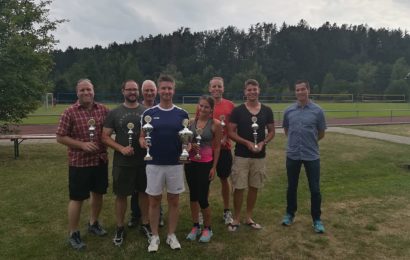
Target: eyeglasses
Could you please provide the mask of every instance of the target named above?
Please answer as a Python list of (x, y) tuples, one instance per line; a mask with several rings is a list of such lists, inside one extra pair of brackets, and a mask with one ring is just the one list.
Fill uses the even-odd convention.
[(131, 92), (138, 92), (138, 89), (124, 89), (124, 91)]

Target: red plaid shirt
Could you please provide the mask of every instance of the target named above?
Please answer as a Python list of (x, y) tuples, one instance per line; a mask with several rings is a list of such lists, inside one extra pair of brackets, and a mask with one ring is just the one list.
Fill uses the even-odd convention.
[(104, 121), (108, 112), (108, 108), (103, 105), (95, 102), (91, 110), (89, 110), (84, 107), (77, 101), (77, 102), (65, 110), (61, 116), (56, 134), (60, 136), (68, 136), (76, 140), (84, 142), (90, 142), (90, 135), (88, 121), (90, 118), (94, 118), (95, 122), (95, 128), (93, 140), (98, 146), (99, 150), (95, 153), (89, 153), (79, 149), (68, 147), (69, 166), (80, 167), (98, 166), (101, 160), (108, 162), (107, 153), (107, 148), (101, 141), (101, 135)]

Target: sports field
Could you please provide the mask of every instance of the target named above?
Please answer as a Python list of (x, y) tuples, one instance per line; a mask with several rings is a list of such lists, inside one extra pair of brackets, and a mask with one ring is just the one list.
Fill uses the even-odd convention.
[(265, 227), (259, 231), (251, 230), (243, 224), (235, 234), (228, 232), (221, 219), (222, 205), (219, 193), (219, 180), (212, 182), (210, 196), (214, 235), (210, 244), (200, 244), (196, 242), (189, 242), (184, 239), (191, 226), (189, 211), (188, 192), (181, 196), (181, 215), (177, 233), (182, 245), (182, 251), (172, 252), (165, 243), (166, 228), (161, 229), (161, 245), (158, 253), (154, 255), (147, 254), (147, 240), (135, 229), (127, 229), (126, 242), (122, 248), (115, 248), (111, 242), (115, 229), (113, 196), (110, 190), (105, 199), (101, 220), (109, 232), (108, 237), (100, 238), (87, 235), (85, 226), (87, 219), (88, 205), (84, 205), (81, 221), (81, 231), (88, 246), (85, 252), (75, 252), (66, 245), (67, 227), (66, 205), (68, 201), (66, 147), (56, 144), (23, 145), (21, 156), (17, 161), (13, 159), (12, 146), (0, 147), (0, 188), (1, 194), (0, 209), (1, 259), (8, 259), (410, 259), (410, 221), (409, 191), (410, 181), (409, 170), (401, 165), (409, 162), (410, 146), (333, 133), (328, 133), (321, 143), (323, 218), (327, 233), (321, 235), (315, 234), (311, 228), (309, 194), (305, 177), (302, 171), (299, 187), (299, 207), (295, 224), (289, 228), (279, 225), (285, 209), (286, 176), (285, 171), (285, 136), (279, 133), (268, 147), (267, 183), (259, 194), (254, 219)]
[[(318, 104), (325, 110), (327, 119), (338, 118), (376, 117), (393, 117), (410, 116), (410, 103), (333, 103), (329, 103), (319, 102)], [(33, 113), (23, 120), (23, 124), (57, 124), (59, 117), (63, 111), (68, 105), (59, 105), (46, 109), (44, 106), (39, 108), (35, 113)], [(269, 105), (274, 112), (275, 119), (281, 119), (284, 109), (291, 104), (289, 103), (270, 103)], [(196, 105), (194, 104), (176, 104), (191, 113), (194, 113)], [(113, 108), (119, 104), (107, 104), (108, 108)]]

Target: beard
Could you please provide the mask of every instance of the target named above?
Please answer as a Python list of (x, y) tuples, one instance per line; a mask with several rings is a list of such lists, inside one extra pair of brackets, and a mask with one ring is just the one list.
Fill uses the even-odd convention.
[(139, 99), (135, 96), (136, 97), (132, 96), (130, 97), (126, 96), (125, 99), (127, 102), (132, 103), (136, 103), (138, 100)]

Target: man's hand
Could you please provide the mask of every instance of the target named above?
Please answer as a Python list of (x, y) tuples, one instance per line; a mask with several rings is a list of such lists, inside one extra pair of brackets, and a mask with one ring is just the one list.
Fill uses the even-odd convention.
[(134, 151), (133, 147), (129, 146), (127, 146), (123, 147), (120, 151), (124, 156), (130, 156), (134, 155)]
[(98, 151), (98, 146), (93, 142), (83, 142), (81, 145), (81, 149), (86, 152), (91, 153)]

